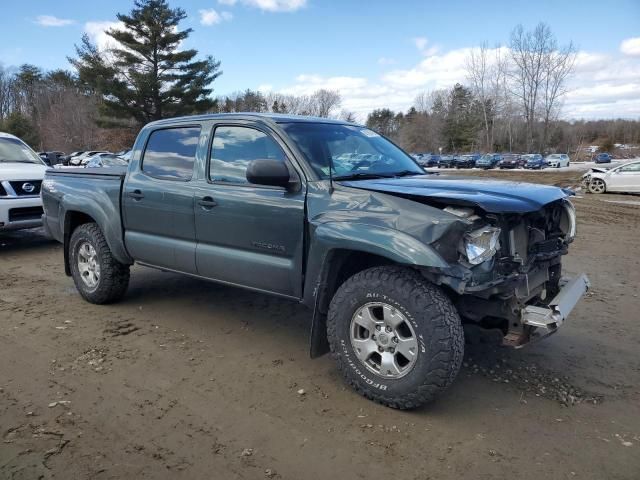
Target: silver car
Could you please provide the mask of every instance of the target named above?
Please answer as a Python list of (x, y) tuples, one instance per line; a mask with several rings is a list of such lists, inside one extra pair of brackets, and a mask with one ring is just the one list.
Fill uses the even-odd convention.
[(570, 157), (566, 154), (549, 154), (545, 160), (549, 167), (557, 168), (564, 167), (568, 167), (570, 164)]
[(582, 177), (583, 186), (591, 193), (599, 194), (607, 192), (624, 192), (635, 193), (640, 192), (640, 161), (634, 161), (609, 169), (594, 167)]

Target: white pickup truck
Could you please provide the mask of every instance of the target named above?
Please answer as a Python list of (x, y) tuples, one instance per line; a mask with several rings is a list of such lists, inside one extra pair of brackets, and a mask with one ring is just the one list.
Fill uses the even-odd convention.
[(20, 139), (12, 135), (0, 132), (0, 231), (37, 227), (41, 225), (43, 212), (40, 194), (41, 185), (47, 166), (31, 148)]

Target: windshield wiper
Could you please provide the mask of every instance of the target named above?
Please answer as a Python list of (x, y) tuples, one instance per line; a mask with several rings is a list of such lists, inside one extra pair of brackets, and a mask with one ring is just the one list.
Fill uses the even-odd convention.
[(361, 172), (355, 172), (347, 175), (334, 176), (333, 179), (336, 180), (366, 179), (390, 178), (392, 178), (394, 175), (376, 173)]
[(402, 171), (393, 173), (393, 177), (400, 177), (418, 175), (424, 175), (427, 173), (423, 172), (418, 172), (411, 170), (404, 170)]

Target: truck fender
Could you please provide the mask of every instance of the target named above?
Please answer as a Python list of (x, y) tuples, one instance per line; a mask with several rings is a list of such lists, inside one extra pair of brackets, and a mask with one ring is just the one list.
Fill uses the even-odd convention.
[(95, 197), (75, 197), (69, 194), (65, 194), (65, 210), (60, 217), (61, 223), (60, 227), (63, 233), (65, 273), (70, 276), (69, 242), (73, 231), (80, 224), (91, 222), (95, 222), (102, 231), (111, 252), (115, 259), (124, 264), (130, 264), (134, 263), (125, 248), (122, 226), (120, 222), (120, 213), (105, 193), (96, 190), (94, 193)]
[(313, 315), (310, 336), (310, 354), (312, 358), (328, 353), (329, 349), (326, 333), (326, 322), (329, 302), (343, 279), (339, 278), (339, 272), (347, 263), (352, 255), (366, 255), (374, 262), (421, 267), (446, 268), (448, 264), (432, 247), (405, 233), (392, 229), (364, 224), (341, 222), (333, 222), (317, 225), (309, 251), (309, 261), (306, 272), (303, 303), (313, 308)]

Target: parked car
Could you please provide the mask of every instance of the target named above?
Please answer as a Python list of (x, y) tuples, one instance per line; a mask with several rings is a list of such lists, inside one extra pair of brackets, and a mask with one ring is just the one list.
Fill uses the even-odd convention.
[(426, 163), (426, 167), (437, 167), (439, 164), (441, 157), (440, 155), (436, 154), (431, 154), (425, 163)]
[[(312, 357), (331, 351), (347, 383), (364, 396), (392, 407), (406, 409), (420, 406), (447, 388), (457, 373), (463, 360), (464, 338), (461, 320), (502, 332), (504, 345), (517, 347), (555, 332), (588, 288), (586, 275), (561, 280), (561, 260), (575, 236), (575, 210), (568, 198), (571, 192), (553, 186), (428, 175), (406, 153), (370, 129), (349, 123), (307, 117), (260, 114), (217, 114), (161, 120), (147, 125), (138, 135), (132, 159), (127, 168), (47, 170), (43, 187), (46, 226), (56, 240), (63, 242), (65, 269), (86, 301), (99, 304), (117, 301), (126, 294), (131, 265), (137, 263), (296, 300), (313, 309), (310, 339)], [(373, 151), (374, 161), (355, 169), (350, 162), (332, 164), (327, 150)]]
[(44, 161), (47, 166), (53, 166), (58, 164), (63, 163), (62, 159), (65, 155), (64, 152), (56, 151), (45, 151), (43, 152), (38, 152), (38, 154), (43, 161)]
[(67, 155), (65, 155), (61, 158), (62, 162), (62, 164), (67, 165), (69, 165), (72, 158), (76, 157), (86, 152), (83, 151), (75, 151)]
[(420, 165), (426, 168), (439, 166), (438, 165), (438, 164), (440, 160), (440, 155), (430, 154), (423, 154), (418, 162)]
[(542, 155), (540, 154), (528, 154), (523, 156), (523, 160), (525, 161), (524, 168), (529, 169), (541, 169), (546, 168), (547, 165)]
[(594, 161), (596, 164), (603, 163), (611, 163), (612, 159), (611, 155), (608, 153), (599, 153), (594, 157)]
[(476, 166), (476, 161), (480, 158), (480, 154), (466, 154), (455, 157), (454, 166), (457, 168), (472, 168)]
[(495, 153), (489, 153), (484, 155), (483, 155), (476, 161), (475, 166), (479, 168), (490, 169), (495, 168), (499, 164), (502, 159), (502, 155)]
[(607, 192), (620, 192), (635, 193), (640, 192), (640, 161), (634, 161), (609, 169), (597, 168), (593, 168), (582, 177), (583, 185), (588, 191), (595, 194), (599, 194)]
[(442, 155), (439, 160), (438, 165), (439, 168), (452, 168), (454, 165), (455, 160), (455, 156), (451, 155)]
[(93, 156), (88, 159), (85, 165), (86, 168), (97, 168), (106, 167), (121, 166), (125, 166), (129, 163), (124, 159), (117, 155), (109, 153), (101, 153)]
[(545, 161), (549, 167), (557, 168), (566, 167), (570, 166), (570, 157), (566, 154), (549, 154), (545, 159)]
[(499, 164), (499, 169), (508, 169), (523, 168), (526, 163), (526, 159), (524, 159), (522, 155), (508, 153), (510, 154), (503, 154), (502, 159)]
[(82, 166), (86, 164), (89, 158), (99, 153), (110, 153), (105, 151), (86, 151), (79, 155), (75, 156), (69, 160), (69, 165)]
[(47, 166), (39, 156), (25, 143), (15, 136), (5, 133), (0, 133), (0, 231), (39, 227), (42, 223), (42, 216), (43, 212), (40, 191), (41, 185)]

